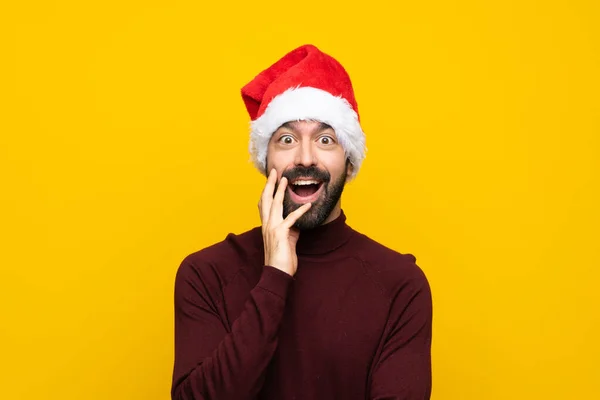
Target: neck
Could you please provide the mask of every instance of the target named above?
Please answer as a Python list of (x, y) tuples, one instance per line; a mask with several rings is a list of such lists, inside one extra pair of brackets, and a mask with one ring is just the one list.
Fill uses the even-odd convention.
[(341, 201), (340, 199), (334, 208), (330, 213), (329, 215), (322, 224), (323, 225), (327, 224), (337, 219), (341, 214)]
[[(297, 253), (306, 255), (311, 254), (322, 254), (331, 253), (346, 243), (350, 238), (354, 231), (346, 224), (346, 216), (340, 208), (336, 213), (337, 217), (333, 217), (330, 222), (325, 223), (312, 229), (301, 231), (296, 247)], [(333, 211), (330, 216), (333, 215)]]

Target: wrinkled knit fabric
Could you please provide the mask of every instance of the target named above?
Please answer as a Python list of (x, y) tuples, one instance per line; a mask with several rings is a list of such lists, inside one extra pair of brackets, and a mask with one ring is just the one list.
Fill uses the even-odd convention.
[(431, 358), (432, 300), (428, 281), (413, 255), (397, 253), (350, 228), (343, 211), (336, 220), (308, 231), (303, 231), (297, 244), (298, 268), (294, 277), (264, 263), (264, 250), (260, 226), (239, 235), (230, 234), (222, 241), (186, 257), (178, 269), (175, 282), (175, 358), (171, 398), (185, 400), (263, 399), (267, 400), (352, 399), (429, 399), (431, 391)]

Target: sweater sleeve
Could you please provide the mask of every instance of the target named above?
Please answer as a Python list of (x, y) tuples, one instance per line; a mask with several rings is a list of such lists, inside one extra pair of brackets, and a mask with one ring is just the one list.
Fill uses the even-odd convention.
[(386, 337), (383, 347), (375, 365), (371, 379), (370, 392), (369, 398), (373, 400), (423, 400), (430, 399), (432, 374), (431, 369), (432, 306), (431, 291), (427, 280), (421, 270), (417, 268), (413, 277), (403, 285), (396, 295), (392, 304), (389, 321), (386, 331)]
[(175, 283), (175, 356), (171, 397), (175, 400), (254, 399), (263, 384), (264, 372), (272, 357), (277, 345), (277, 333), (283, 314), (288, 287), (293, 280), (291, 276), (271, 266), (264, 267), (258, 284), (251, 290), (241, 313), (232, 325), (230, 332), (217, 311), (208, 288), (218, 283), (205, 281), (198, 272), (198, 267), (193, 267), (184, 261), (178, 271)]

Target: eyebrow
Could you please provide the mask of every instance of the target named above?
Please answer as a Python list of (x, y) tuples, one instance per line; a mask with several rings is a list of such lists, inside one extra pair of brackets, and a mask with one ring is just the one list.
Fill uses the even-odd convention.
[[(297, 131), (296, 126), (295, 128), (296, 121), (288, 121), (280, 126), (280, 128), (286, 128), (291, 130), (295, 132)], [(320, 122), (318, 127), (315, 132), (319, 132), (328, 129), (333, 129), (330, 125), (322, 122)]]

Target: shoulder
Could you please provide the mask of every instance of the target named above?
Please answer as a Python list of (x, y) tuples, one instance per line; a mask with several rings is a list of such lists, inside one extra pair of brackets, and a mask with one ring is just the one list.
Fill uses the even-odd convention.
[(365, 269), (365, 273), (389, 296), (395, 296), (399, 291), (410, 292), (425, 291), (429, 293), (430, 289), (428, 280), (424, 271), (417, 263), (416, 256), (410, 253), (402, 253), (384, 245), (376, 241), (364, 234), (356, 232), (351, 243), (354, 249), (356, 255), (362, 263)]
[(176, 279), (176, 285), (186, 282), (195, 281), (201, 281), (205, 284), (215, 285), (223, 287), (242, 269), (248, 266), (250, 261), (257, 260), (263, 256), (262, 236), (260, 227), (256, 227), (239, 234), (230, 233), (221, 241), (194, 252), (184, 257), (177, 270)]

